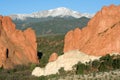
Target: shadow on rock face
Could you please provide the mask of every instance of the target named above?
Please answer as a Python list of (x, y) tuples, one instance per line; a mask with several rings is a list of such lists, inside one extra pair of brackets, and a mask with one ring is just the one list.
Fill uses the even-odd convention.
[(10, 57), (8, 56), (9, 54), (9, 50), (7, 48), (6, 53), (6, 58)]
[(43, 53), (38, 51), (37, 53), (38, 59), (41, 59), (43, 55)]

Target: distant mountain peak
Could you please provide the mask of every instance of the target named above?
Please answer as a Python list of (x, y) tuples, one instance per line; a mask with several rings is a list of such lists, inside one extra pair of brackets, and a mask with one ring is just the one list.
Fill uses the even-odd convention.
[(31, 14), (20, 14), (10, 15), (10, 16), (13, 20), (17, 19), (24, 20), (29, 17), (32, 18), (40, 18), (53, 17), (72, 17), (76, 18), (85, 17), (92, 18), (90, 17), (94, 16), (87, 13), (88, 14), (84, 13), (86, 14), (82, 14), (76, 11), (74, 11), (68, 8), (64, 7), (61, 7), (53, 9), (43, 11), (35, 12)]
[(69, 10), (69, 8), (63, 7), (59, 7), (55, 9), (59, 10)]

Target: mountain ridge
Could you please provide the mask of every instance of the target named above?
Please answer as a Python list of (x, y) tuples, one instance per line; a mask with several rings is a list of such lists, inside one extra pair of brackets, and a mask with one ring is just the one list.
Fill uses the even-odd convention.
[(66, 17), (70, 17), (70, 16), (75, 18), (79, 18), (83, 17), (92, 18), (94, 14), (84, 13), (80, 13), (71, 9), (64, 7), (58, 7), (58, 8), (47, 10), (42, 11), (34, 12), (30, 14), (15, 14), (9, 15), (13, 20), (17, 19), (18, 20), (27, 20), (25, 19), (30, 17), (31, 18), (40, 18), (53, 17), (62, 17), (60, 18)]
[(81, 28), (85, 26), (86, 26), (87, 22), (91, 19), (85, 17), (77, 18), (63, 18), (55, 17), (53, 18), (48, 18), (50, 19), (46, 18), (46, 19), (44, 18), (40, 19), (42, 18), (35, 19), (37, 18), (33, 19), (35, 18), (30, 19), (30, 18), (24, 21), (20, 20), (13, 20), (13, 21), (16, 25), (17, 29), (24, 30), (30, 27), (34, 30), (35, 30), (37, 36), (45, 35), (58, 34), (64, 34), (70, 30), (75, 28), (77, 27)]

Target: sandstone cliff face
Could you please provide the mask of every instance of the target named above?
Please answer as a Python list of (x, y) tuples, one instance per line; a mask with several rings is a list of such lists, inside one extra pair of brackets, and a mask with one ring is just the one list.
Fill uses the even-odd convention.
[(15, 65), (22, 64), (27, 65), (25, 64), (32, 63), (38, 63), (37, 52), (36, 48), (37, 49), (36, 37), (34, 31), (31, 29), (30, 28), (24, 31), (17, 30), (15, 27), (15, 25), (10, 18), (6, 16), (7, 17), (0, 16), (0, 67), (7, 68), (5, 69), (11, 68)]
[(74, 30), (69, 31), (66, 35), (65, 37), (64, 52), (70, 51), (71, 50), (78, 49), (83, 52), (88, 54), (98, 56), (102, 56), (106, 54), (116, 52), (120, 52), (120, 34), (119, 36), (120, 32), (120, 6), (111, 5), (107, 7), (106, 6), (101, 9), (101, 11), (97, 12), (97, 13), (88, 23), (88, 25), (81, 30), (78, 28)]

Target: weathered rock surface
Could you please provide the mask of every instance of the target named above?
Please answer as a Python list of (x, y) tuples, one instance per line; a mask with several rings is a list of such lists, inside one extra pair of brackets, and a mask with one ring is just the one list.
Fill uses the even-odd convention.
[(73, 50), (73, 51), (66, 52), (66, 53), (58, 57), (57, 60), (53, 61), (54, 62), (50, 62), (43, 68), (37, 67), (32, 71), (32, 75), (39, 77), (40, 76), (45, 75), (46, 76), (47, 75), (54, 74), (58, 73), (59, 69), (63, 67), (65, 71), (68, 71), (74, 69), (72, 67), (80, 61), (82, 63), (89, 62), (91, 60), (92, 61), (96, 59), (99, 59), (99, 57), (91, 56), (81, 52), (77, 50)]
[(56, 53), (52, 53), (50, 57), (49, 58), (49, 62), (53, 62), (54, 61), (58, 58), (58, 54)]
[(102, 56), (109, 53), (119, 52), (120, 54), (120, 34), (119, 36), (120, 32), (120, 4), (119, 6), (111, 5), (107, 7), (105, 6), (100, 10), (102, 11), (97, 12), (97, 14), (88, 22), (87, 26), (80, 30), (79, 28), (78, 28), (74, 30), (69, 31), (66, 35), (65, 37), (64, 52), (66, 52), (71, 50), (78, 49), (83, 52), (88, 54), (98, 56)]
[(17, 30), (15, 27), (15, 25), (9, 17), (5, 16), (6, 17), (0, 16), (0, 67), (7, 68), (5, 69), (12, 68), (13, 68), (14, 65), (18, 65), (20, 64), (25, 65), (29, 63), (38, 63), (37, 50), (36, 51), (37, 47), (36, 38), (34, 31), (31, 29), (30, 28), (24, 31)]

